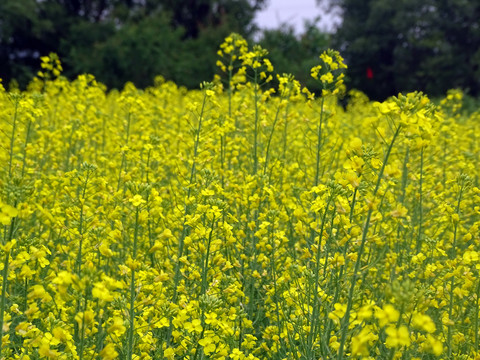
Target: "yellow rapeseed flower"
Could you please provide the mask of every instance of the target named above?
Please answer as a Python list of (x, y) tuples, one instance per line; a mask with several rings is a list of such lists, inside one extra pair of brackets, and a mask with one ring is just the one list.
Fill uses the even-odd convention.
[(385, 330), (387, 337), (385, 344), (388, 348), (392, 348), (404, 346), (409, 346), (411, 342), (409, 332), (407, 326), (400, 326), (398, 329), (394, 326), (390, 326)]

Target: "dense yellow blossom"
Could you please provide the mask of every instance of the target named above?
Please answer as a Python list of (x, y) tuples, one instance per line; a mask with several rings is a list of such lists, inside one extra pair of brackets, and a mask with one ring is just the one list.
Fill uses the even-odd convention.
[(61, 61), (53, 54), (41, 58), (41, 70), (25, 92), (0, 90), (0, 211), (1, 359), (326, 359), (349, 358), (381, 359), (404, 358), (478, 359), (480, 266), (479, 112), (468, 114), (463, 109), (461, 92), (452, 91), (436, 103), (421, 93), (400, 94), (383, 102), (371, 102), (359, 91), (350, 91), (346, 108), (337, 101), (345, 94), (342, 71), (346, 66), (338, 51), (325, 51), (310, 72), (323, 90), (315, 95), (288, 74), (277, 74), (265, 48), (251, 47), (239, 34), (231, 34), (219, 48), (219, 75), (196, 90), (187, 90), (157, 76), (154, 86), (141, 91), (132, 84), (109, 92), (89, 74), (70, 81), (61, 76)]

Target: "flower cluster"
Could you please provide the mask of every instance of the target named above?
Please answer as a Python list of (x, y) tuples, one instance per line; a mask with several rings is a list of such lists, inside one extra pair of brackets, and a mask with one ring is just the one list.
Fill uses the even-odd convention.
[(120, 91), (108, 91), (91, 76), (84, 74), (71, 82), (59, 75), (60, 67), (54, 57), (42, 58), (42, 68), (53, 75), (34, 80), (27, 91), (7, 91), (0, 86), (0, 259), (0, 359), (235, 359), (436, 359), (478, 359), (480, 344), (480, 264), (479, 113), (463, 114), (459, 92), (452, 92), (437, 106), (422, 93), (403, 94), (382, 103), (371, 102), (361, 93), (353, 92), (346, 110), (337, 103), (343, 87), (343, 61), (338, 53), (329, 50), (321, 56), (322, 64), (312, 69), (312, 76), (323, 84), (324, 91), (316, 98), (289, 74), (278, 75), (278, 88), (268, 90), (260, 86), (276, 74), (264, 51), (232, 33), (220, 47), (220, 68), (229, 76), (227, 92), (217, 80), (191, 92), (159, 77), (153, 86), (142, 91), (129, 83)]

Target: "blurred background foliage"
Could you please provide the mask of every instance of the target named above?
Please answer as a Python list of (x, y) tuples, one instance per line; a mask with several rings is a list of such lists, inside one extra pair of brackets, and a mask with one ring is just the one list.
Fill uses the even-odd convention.
[(443, 96), (449, 88), (460, 88), (477, 98), (480, 90), (480, 1), (462, 0), (394, 0), (316, 0), (319, 2), (328, 1), (331, 6), (342, 14), (342, 23), (335, 35), (332, 45), (340, 51), (346, 59), (349, 67), (350, 86), (361, 89), (372, 98), (378, 99), (404, 91), (421, 90), (432, 96)]
[(432, 96), (442, 96), (449, 88), (461, 88), (471, 95), (478, 96), (480, 89), (480, 2), (465, 0), (398, 0), (394, 2), (387, 0), (316, 0), (321, 5), (326, 5), (341, 15), (342, 21), (334, 33), (323, 33), (314, 22), (306, 23), (302, 33), (298, 36), (292, 27), (286, 25), (274, 30), (259, 30), (254, 23), (255, 13), (267, 5), (268, 0), (0, 0), (0, 77), (7, 86), (14, 78), (23, 89), (39, 68), (39, 57), (55, 51), (62, 60), (67, 78), (83, 73), (91, 73), (110, 88), (121, 88), (125, 82), (132, 81), (138, 88), (151, 85), (156, 74), (184, 86), (195, 89), (201, 81), (211, 79), (216, 72), (216, 50), (225, 37), (232, 31), (240, 33), (251, 42), (255, 40), (270, 51), (270, 58), (278, 73), (292, 73), (305, 85), (314, 90), (318, 90), (310, 77), (310, 68), (317, 63), (318, 55), (329, 46), (340, 50), (348, 65), (347, 87), (363, 90), (370, 98), (380, 100), (402, 91), (421, 90)]

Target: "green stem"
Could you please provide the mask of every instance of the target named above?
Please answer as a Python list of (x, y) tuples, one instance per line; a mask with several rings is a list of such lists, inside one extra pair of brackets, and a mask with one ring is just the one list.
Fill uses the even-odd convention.
[[(407, 146), (403, 163), (402, 172), (401, 190), (401, 194), (399, 198), (399, 203), (405, 206), (406, 189), (408, 181), (408, 168), (409, 154), (410, 150)], [(405, 252), (408, 247), (407, 241), (404, 236), (402, 241), (397, 241), (395, 246), (396, 248), (396, 252), (399, 254), (398, 259), (398, 265), (402, 267), (404, 255), (405, 257)], [(402, 239), (401, 233), (403, 229), (400, 222), (397, 227), (397, 237), (399, 240)], [(395, 269), (392, 269), (392, 281), (395, 274)]]
[(18, 115), (18, 111), (19, 99), (15, 97), (15, 108), (14, 112), (12, 128), (12, 132), (10, 140), (10, 145), (9, 162), (8, 173), (8, 177), (10, 180), (12, 173), (13, 155), (16, 127), (17, 119)]
[(358, 187), (356, 187), (353, 194), (351, 206), (349, 217), (349, 222), (351, 225), (353, 218), (355, 205), (356, 203), (356, 198), (358, 191)]
[(312, 311), (310, 321), (310, 333), (308, 339), (307, 348), (310, 353), (308, 357), (313, 358), (314, 339), (316, 335), (316, 328), (318, 317), (318, 298), (319, 278), (320, 268), (321, 248), (321, 244), (324, 230), (327, 218), (328, 209), (332, 200), (333, 200), (333, 195), (330, 195), (325, 206), (319, 233), (319, 237), (317, 245), (316, 258), (314, 287), (313, 298)]
[[(195, 136), (194, 145), (193, 161), (190, 173), (189, 183), (186, 197), (184, 205), (184, 209), (182, 229), (178, 244), (177, 255), (174, 274), (174, 281), (172, 299), (173, 304), (177, 303), (178, 291), (178, 287), (180, 280), (180, 272), (181, 262), (180, 260), (183, 255), (184, 247), (184, 240), (187, 235), (189, 226), (186, 223), (186, 218), (189, 212), (188, 200), (191, 194), (191, 190), (196, 174), (196, 163), (198, 152), (204, 112), (206, 104), (207, 96), (205, 92), (203, 99), (201, 110), (199, 117), (198, 125)], [(171, 317), (167, 337), (167, 345), (171, 344), (170, 343), (173, 327), (172, 319)]]
[[(151, 216), (149, 216), (147, 222), (147, 227), (149, 243), (151, 249), (154, 245), (154, 238), (152, 230), (152, 223)], [(146, 184), (150, 186), (150, 180), (149, 176), (150, 172), (149, 170), (152, 150), (150, 148), (147, 155), (146, 170)], [(148, 187), (146, 194), (147, 210), (150, 215), (151, 208), (149, 202), (150, 193), (150, 189)], [(154, 253), (153, 252), (150, 256), (151, 266), (155, 267), (156, 262)]]
[[(452, 340), (453, 332), (452, 325), (448, 324), (447, 343), (447, 358), (451, 360), (452, 352)], [(455, 276), (451, 276), (450, 280), (449, 313), (449, 320), (452, 321), (453, 309), (453, 300), (454, 280)], [(449, 257), (451, 261), (454, 261), (456, 257), (456, 245), (458, 226), (458, 221), (456, 221), (454, 227), (453, 242), (451, 251)], [(462, 181), (459, 192), (455, 214), (460, 215), (460, 207), (464, 189), (465, 184), (462, 179)]]
[[(121, 183), (122, 177), (122, 171), (126, 170), (127, 164), (126, 153), (124, 150), (122, 153), (122, 157), (121, 164), (119, 172), (117, 187), (117, 191), (119, 191)], [(127, 116), (126, 132), (125, 145), (126, 146), (128, 146), (129, 142), (130, 133), (131, 119), (131, 113), (129, 112)]]
[[(409, 152), (409, 148), (407, 148), (404, 159), (402, 171), (401, 195), (401, 196), (399, 200), (402, 205), (403, 205), (405, 200), (407, 183), (408, 181), (408, 170)], [(422, 157), (423, 159), (423, 155), (422, 153)]]
[[(10, 250), (5, 255), (4, 265), (2, 275), (2, 286), (0, 302), (0, 359), (2, 359), (4, 326), (4, 316), (6, 304), (6, 291), (8, 284), (8, 275), (10, 256)], [(10, 141), (10, 146), (8, 170), (8, 179), (11, 180), (12, 176), (13, 157), (15, 137), (18, 113), (19, 97), (18, 95), (14, 95), (14, 100), (15, 108), (13, 118), (12, 131)], [(7, 227), (4, 225), (4, 230), (3, 245), (7, 244), (8, 242), (12, 241), (14, 233), (15, 227), (15, 218), (11, 219), (10, 227), (8, 232), (8, 236), (5, 236)], [(11, 194), (7, 194), (7, 202), (9, 195)]]
[(85, 296), (84, 301), (84, 305), (82, 313), (82, 323), (80, 339), (79, 352), (79, 360), (83, 360), (84, 353), (85, 335), (85, 313), (87, 305), (87, 298), (88, 294), (87, 290)]
[[(347, 308), (341, 326), (341, 336), (338, 359), (343, 359), (344, 348), (348, 331), (350, 314), (353, 303), (353, 296), (356, 285), (358, 279), (362, 256), (364, 251), (372, 214), (373, 212), (373, 207), (368, 211), (362, 235), (362, 237), (353, 273), (347, 301)], [(374, 199), (380, 186), (384, 171), (393, 147), (394, 143), (400, 132), (401, 126), (399, 125), (396, 130), (390, 143), (381, 168), (378, 177), (373, 194)]]
[(284, 122), (283, 141), (283, 157), (284, 167), (286, 162), (287, 143), (288, 133), (287, 134), (288, 122), (288, 108), (290, 103), (287, 103), (284, 116)]
[(325, 99), (326, 98), (322, 97), (321, 104), (320, 117), (317, 130), (317, 139), (316, 160), (316, 164), (315, 173), (314, 186), (317, 186), (319, 182), (320, 166), (320, 154), (322, 146), (322, 130), (324, 111), (324, 103)]
[[(231, 119), (232, 113), (232, 78), (233, 76), (232, 72), (233, 66), (233, 59), (230, 59), (230, 64), (228, 68), (228, 112), (229, 120)], [(235, 120), (235, 130), (239, 129), (238, 128), (237, 117)]]
[[(2, 288), (0, 302), (0, 359), (2, 359), (3, 342), (4, 322), (4, 315), (6, 303), (6, 289), (8, 285), (8, 274), (10, 255), (10, 251), (5, 254), (4, 266), (2, 274)], [(8, 240), (2, 245), (4, 245), (13, 239), (14, 227), (15, 218), (13, 218), (10, 225)]]
[(188, 227), (186, 223), (186, 217), (188, 214), (188, 208), (187, 201), (191, 194), (191, 186), (194, 182), (196, 171), (196, 162), (198, 153), (198, 149), (200, 140), (200, 136), (202, 125), (204, 111), (207, 97), (205, 93), (203, 100), (202, 106), (199, 118), (198, 127), (196, 133), (194, 147), (193, 161), (191, 169), (188, 189), (185, 203), (184, 208), (184, 217), (181, 236), (180, 235), (177, 254), (177, 258), (175, 267), (173, 292), (172, 301), (174, 304), (177, 300), (178, 292), (178, 286), (180, 278), (180, 259), (183, 255), (184, 245), (184, 240), (187, 234)]
[(258, 163), (257, 149), (258, 145), (258, 122), (259, 118), (258, 109), (258, 75), (256, 69), (254, 72), (254, 100), (255, 112), (254, 133), (254, 144), (253, 155), (254, 161), (253, 168), (253, 172), (254, 176), (257, 173)]
[(424, 147), (421, 148), (420, 170), (419, 192), (419, 215), (418, 224), (417, 245), (417, 253), (421, 252), (422, 244), (422, 234), (423, 212), (423, 177), (424, 155)]
[(480, 281), (478, 281), (477, 286), (475, 303), (476, 301), (475, 308), (474, 326), (475, 332), (474, 330), (475, 338), (475, 344), (474, 349), (478, 349), (479, 347), (479, 314), (480, 286)]
[(32, 121), (30, 120), (29, 120), (27, 128), (27, 132), (23, 150), (23, 161), (22, 166), (21, 177), (23, 178), (25, 171), (27, 155), (27, 146), (29, 141), (31, 126)]
[(202, 278), (201, 295), (204, 295), (206, 292), (207, 284), (207, 280), (209, 261), (210, 249), (212, 237), (214, 229), (215, 221), (215, 216), (214, 216), (211, 223), (211, 230), (210, 228), (209, 236), (207, 242), (206, 254), (204, 266), (202, 274)]
[[(201, 296), (205, 295), (207, 287), (207, 279), (209, 262), (210, 250), (211, 242), (213, 234), (215, 222), (215, 217), (213, 217), (207, 243), (205, 260), (202, 271), (202, 279), (201, 290), (200, 294)], [(199, 339), (203, 339), (205, 331), (205, 308), (202, 308), (201, 313), (201, 322), (202, 330), (200, 334)], [(197, 341), (196, 351), (194, 356), (192, 360), (196, 360), (200, 353), (200, 359), (204, 358), (203, 357), (203, 353)]]
[(133, 267), (131, 271), (130, 296), (129, 320), (128, 339), (127, 360), (131, 360), (133, 355), (133, 343), (135, 319), (135, 311), (134, 307), (135, 297), (135, 270), (137, 254), (138, 231), (139, 229), (139, 207), (137, 207), (136, 210), (135, 218), (134, 237), (132, 255)]
[(274, 228), (275, 220), (273, 220), (269, 238), (270, 238), (270, 243), (272, 247), (272, 254), (270, 262), (271, 264), (271, 271), (273, 283), (274, 288), (273, 301), (275, 305), (275, 310), (277, 321), (277, 334), (281, 342), (281, 333), (282, 325), (280, 320), (279, 307), (279, 303), (277, 293), (277, 279), (275, 259), (276, 251), (274, 235)]
[[(276, 124), (277, 124), (279, 118), (280, 106), (277, 109), (272, 127), (267, 143), (266, 154), (264, 168), (264, 172), (263, 170), (264, 176), (266, 173), (268, 164), (270, 149), (271, 143), (273, 136)], [(280, 102), (282, 100), (281, 98)]]
[(80, 215), (78, 229), (80, 238), (79, 245), (79, 249), (77, 255), (75, 267), (77, 275), (80, 277), (82, 258), (83, 235), (84, 231), (83, 227), (84, 213), (84, 205), (86, 193), (87, 186), (89, 178), (89, 172), (87, 169), (87, 172), (82, 192), (81, 202)]

